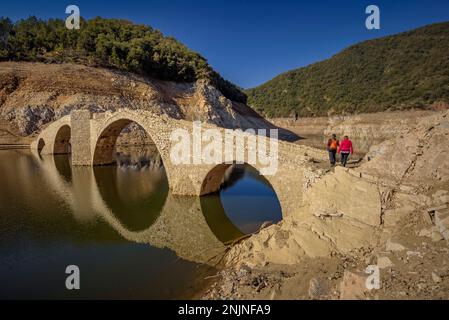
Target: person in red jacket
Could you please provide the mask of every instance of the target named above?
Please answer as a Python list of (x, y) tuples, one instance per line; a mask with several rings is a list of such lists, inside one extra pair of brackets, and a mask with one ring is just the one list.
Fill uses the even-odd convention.
[(340, 154), (341, 158), (341, 163), (345, 168), (350, 154), (352, 155), (353, 153), (353, 145), (351, 140), (349, 140), (348, 136), (345, 136), (343, 141), (340, 144), (338, 152)]

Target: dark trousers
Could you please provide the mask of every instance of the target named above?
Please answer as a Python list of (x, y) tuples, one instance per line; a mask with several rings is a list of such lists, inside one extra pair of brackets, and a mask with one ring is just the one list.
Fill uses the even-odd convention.
[(335, 165), (336, 161), (336, 155), (337, 151), (335, 150), (327, 150), (329, 151), (329, 155), (330, 163), (331, 165)]
[(347, 163), (350, 153), (345, 153), (341, 152), (341, 164), (345, 167)]

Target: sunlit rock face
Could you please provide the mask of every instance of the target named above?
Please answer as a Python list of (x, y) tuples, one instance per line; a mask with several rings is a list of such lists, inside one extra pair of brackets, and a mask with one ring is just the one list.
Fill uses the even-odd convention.
[(449, 181), (449, 156), (448, 158), (449, 146), (447, 139), (449, 132), (449, 116), (448, 112), (443, 112), (438, 114), (420, 119), (417, 126), (410, 128), (407, 132), (380, 145), (372, 147), (370, 151), (367, 155), (368, 162), (359, 170), (363, 172), (406, 184), (434, 187), (438, 185), (443, 185)]
[[(276, 127), (264, 119), (247, 105), (229, 100), (217, 89), (204, 80), (191, 83), (178, 83), (158, 80), (138, 76), (134, 74), (72, 64), (62, 64), (56, 65), (36, 63), (24, 63), (2, 62), (0, 70), (0, 119), (12, 124), (11, 128), (17, 135), (26, 136), (42, 130), (43, 126), (64, 116), (75, 110), (88, 110), (94, 113), (117, 110), (121, 108), (150, 111), (156, 114), (164, 114), (175, 119), (198, 120), (229, 128), (274, 128)], [(296, 135), (281, 129), (281, 137), (288, 139), (295, 139)]]
[(445, 111), (420, 119), (416, 126), (410, 128), (403, 134), (372, 148), (358, 169), (350, 169), (338, 167), (333, 171), (314, 180), (305, 191), (301, 208), (279, 224), (266, 229), (231, 250), (227, 257), (229, 264), (245, 261), (250, 264), (264, 266), (267, 262), (283, 264), (295, 264), (300, 262), (306, 257), (326, 257), (336, 252), (346, 254), (355, 249), (379, 247), (385, 247), (391, 237), (400, 234), (397, 230), (410, 219), (410, 215), (416, 218), (423, 216), (427, 226), (435, 226), (421, 231), (422, 235), (433, 233), (435, 242), (435, 234), (443, 239), (447, 234), (447, 209), (449, 205), (449, 156), (449, 145), (447, 141), (449, 134), (449, 112)]

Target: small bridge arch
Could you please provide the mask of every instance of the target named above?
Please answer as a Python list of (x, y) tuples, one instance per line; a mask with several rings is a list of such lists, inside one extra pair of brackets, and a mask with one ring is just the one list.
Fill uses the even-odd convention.
[(43, 138), (39, 138), (37, 144), (37, 150), (40, 155), (41, 153), (44, 148), (46, 144)]
[(67, 154), (71, 152), (71, 138), (72, 134), (71, 119), (69, 115), (63, 117), (56, 121), (48, 125), (38, 136), (35, 141), (32, 142), (30, 146), (32, 150), (36, 150), (40, 154)]
[(53, 154), (70, 154), (71, 152), (71, 129), (70, 125), (66, 124), (64, 124), (57, 130), (53, 143)]

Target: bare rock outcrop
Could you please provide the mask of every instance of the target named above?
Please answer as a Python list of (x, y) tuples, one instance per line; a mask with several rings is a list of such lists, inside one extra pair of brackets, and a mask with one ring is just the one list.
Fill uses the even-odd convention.
[[(339, 167), (333, 172), (322, 176), (305, 191), (301, 205), (282, 222), (265, 229), (242, 243), (230, 249), (226, 259), (229, 266), (241, 260), (253, 266), (262, 266), (268, 263), (281, 264), (298, 264), (306, 258), (325, 257), (337, 254), (346, 254), (361, 248), (374, 248), (397, 242), (392, 237), (396, 229), (409, 219), (410, 214), (422, 217), (437, 225), (439, 232), (446, 232), (447, 216), (443, 202), (447, 200), (445, 190), (449, 190), (449, 145), (447, 141), (449, 134), (449, 112), (446, 112), (420, 119), (415, 127), (411, 128), (403, 135), (388, 141), (372, 149), (361, 166), (355, 170)], [(440, 204), (438, 217), (428, 217), (428, 211), (431, 206)], [(401, 244), (405, 251), (409, 247)]]
[[(176, 119), (197, 120), (215, 124), (222, 127), (247, 129), (251, 128), (264, 129), (277, 128), (246, 105), (232, 101), (223, 96), (220, 91), (204, 80), (193, 83), (177, 83), (146, 78), (130, 73), (71, 64), (54, 64), (1, 62), (0, 67), (0, 119), (13, 123), (18, 135), (25, 136), (38, 132), (47, 124), (69, 114), (72, 110), (87, 109), (94, 113), (116, 110), (122, 108), (150, 110), (156, 114), (165, 114)], [(280, 137), (286, 139), (295, 139), (296, 135), (281, 128)]]

